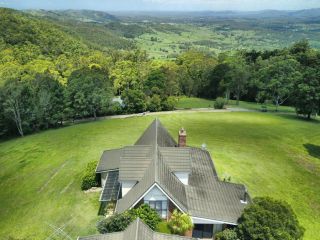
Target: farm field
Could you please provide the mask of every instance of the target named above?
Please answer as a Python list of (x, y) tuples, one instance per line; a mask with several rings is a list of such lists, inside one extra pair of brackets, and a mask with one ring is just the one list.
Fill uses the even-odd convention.
[[(98, 160), (103, 150), (116, 148), (134, 143), (154, 117), (150, 117), (106, 120), (76, 125), (56, 130), (52, 130), (0, 143), (0, 203), (0, 239), (45, 239), (53, 233), (50, 225), (61, 227), (75, 239), (78, 235), (95, 234), (95, 225), (98, 218), (98, 193), (84, 193), (80, 190), (81, 176), (87, 163), (93, 160)], [(253, 112), (244, 113), (178, 113), (167, 115), (158, 115), (161, 121), (175, 138), (178, 130), (182, 126), (188, 131), (188, 145), (199, 147), (205, 143), (214, 160), (220, 178), (231, 176), (231, 181), (246, 184), (252, 196), (268, 196), (288, 201), (294, 209), (306, 231), (305, 240), (319, 240), (320, 220), (320, 122), (316, 120), (310, 122), (298, 119), (293, 116)]]

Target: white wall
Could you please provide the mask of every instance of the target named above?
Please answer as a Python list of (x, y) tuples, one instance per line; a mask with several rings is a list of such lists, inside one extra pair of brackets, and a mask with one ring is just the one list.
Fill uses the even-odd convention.
[(164, 201), (168, 200), (168, 199), (162, 191), (156, 186), (154, 186), (146, 195), (144, 198), (144, 201)]
[(174, 172), (175, 176), (185, 185), (189, 185), (188, 184), (189, 173), (187, 172)]
[(133, 187), (136, 183), (136, 181), (123, 181), (121, 182), (122, 190), (122, 197), (124, 197)]
[(107, 177), (108, 173), (106, 172), (102, 172), (101, 175), (101, 181), (102, 189), (104, 187)]

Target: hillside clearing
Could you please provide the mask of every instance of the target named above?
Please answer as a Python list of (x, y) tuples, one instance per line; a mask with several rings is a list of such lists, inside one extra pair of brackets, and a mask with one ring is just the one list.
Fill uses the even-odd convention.
[[(99, 159), (103, 150), (116, 148), (134, 143), (154, 117), (149, 116), (123, 119), (114, 119), (81, 124), (56, 130), (52, 130), (29, 136), (0, 143), (0, 185), (2, 190), (0, 194), (0, 238), (44, 239), (52, 233), (51, 224), (61, 227), (65, 225), (65, 231), (73, 237), (95, 233), (95, 225), (99, 206), (98, 199), (99, 193), (85, 193), (80, 190), (81, 176), (88, 162)], [(221, 178), (231, 176), (231, 181), (246, 184), (252, 196), (270, 196), (288, 201), (293, 207), (306, 231), (306, 240), (319, 240), (320, 220), (320, 195), (319, 191), (320, 179), (320, 121), (307, 122), (288, 115), (280, 115), (252, 112), (240, 113), (178, 113), (167, 115), (159, 115), (160, 120), (175, 138), (180, 127), (186, 128), (188, 132), (188, 144), (199, 147), (202, 143), (206, 143)]]

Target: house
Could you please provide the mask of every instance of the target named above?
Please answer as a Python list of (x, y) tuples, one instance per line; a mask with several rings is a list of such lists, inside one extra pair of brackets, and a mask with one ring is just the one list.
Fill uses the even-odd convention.
[(174, 209), (178, 209), (182, 212), (189, 214), (194, 224), (194, 228), (190, 236), (197, 238), (213, 238), (215, 233), (221, 231), (228, 226), (235, 226), (243, 210), (251, 200), (244, 185), (231, 183), (219, 180), (213, 161), (209, 153), (204, 149), (186, 146), (187, 136), (185, 129), (180, 130), (178, 136), (178, 143), (174, 140), (158, 119), (155, 119), (133, 146), (128, 146), (118, 149), (104, 151), (95, 172), (101, 176), (102, 192), (100, 198), (101, 204), (115, 201), (115, 211), (121, 213), (129, 209), (137, 207), (144, 203), (155, 209), (162, 218), (168, 220)]
[(197, 240), (194, 238), (186, 237), (174, 235), (165, 234), (156, 232), (152, 230), (138, 218), (128, 226), (124, 231), (106, 234), (101, 234), (84, 237), (79, 237), (78, 240)]

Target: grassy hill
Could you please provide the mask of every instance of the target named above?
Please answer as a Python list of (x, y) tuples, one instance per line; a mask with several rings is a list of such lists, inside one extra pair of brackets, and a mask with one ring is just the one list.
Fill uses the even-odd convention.
[[(29, 136), (0, 143), (0, 203), (0, 239), (6, 239), (10, 236), (19, 239), (46, 239), (52, 232), (49, 224), (61, 227), (74, 238), (79, 235), (95, 233), (98, 207), (98, 193), (87, 194), (80, 191), (81, 176), (87, 163), (93, 160), (98, 160), (103, 150), (115, 148), (134, 143), (154, 117), (141, 117), (139, 118), (117, 119), (81, 124)], [(288, 115), (249, 112), (247, 113), (199, 113), (160, 115), (160, 119), (175, 138), (181, 125), (188, 130), (188, 144), (198, 147), (205, 142), (211, 153), (220, 177), (231, 176), (232, 181), (246, 184), (252, 196), (270, 196), (288, 201), (293, 207), (306, 231), (305, 240), (319, 240), (320, 219), (320, 121), (309, 122), (297, 119)]]

